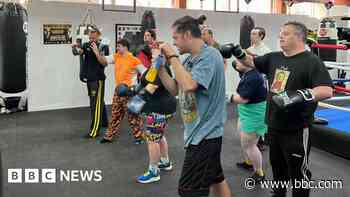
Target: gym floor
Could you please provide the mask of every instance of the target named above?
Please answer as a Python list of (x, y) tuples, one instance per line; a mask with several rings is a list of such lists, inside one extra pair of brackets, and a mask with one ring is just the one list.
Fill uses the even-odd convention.
[[(4, 189), (4, 197), (32, 196), (37, 197), (70, 197), (75, 196), (88, 197), (92, 196), (109, 197), (113, 196), (120, 197), (177, 197), (177, 184), (181, 169), (184, 154), (183, 143), (183, 131), (182, 122), (178, 114), (170, 123), (166, 134), (169, 144), (170, 156), (175, 165), (173, 171), (161, 173), (161, 182), (145, 185), (137, 184), (135, 180), (136, 176), (141, 175), (146, 169), (148, 160), (146, 145), (134, 145), (128, 124), (124, 121), (121, 128), (121, 134), (119, 138), (115, 138), (113, 144), (99, 144), (97, 140), (85, 139), (81, 137), (88, 131), (89, 113), (89, 108), (59, 110), (27, 113), (19, 113), (0, 117), (0, 128)], [(222, 156), (223, 167), (232, 192), (234, 197), (269, 197), (269, 190), (259, 188), (252, 190), (244, 189), (244, 181), (251, 173), (235, 168), (235, 163), (241, 159), (239, 135), (234, 131), (236, 118), (231, 106), (229, 106), (229, 118), (226, 124)], [(54, 184), (7, 184), (7, 172), (8, 168), (55, 168), (59, 170), (86, 170), (97, 169), (102, 170), (103, 182), (58, 182)], [(313, 148), (311, 152), (310, 162), (314, 180), (343, 180), (343, 189), (314, 189), (311, 196), (318, 197), (327, 197), (331, 196), (344, 197), (350, 196), (350, 161)], [(268, 149), (264, 153), (264, 167), (267, 171), (267, 179), (271, 180), (271, 168), (268, 163)]]

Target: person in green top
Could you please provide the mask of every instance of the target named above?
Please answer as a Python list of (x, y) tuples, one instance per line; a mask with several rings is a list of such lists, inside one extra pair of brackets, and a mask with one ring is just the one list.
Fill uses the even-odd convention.
[(265, 82), (262, 75), (257, 70), (253, 68), (244, 67), (238, 60), (234, 66), (235, 70), (239, 72), (241, 78), (237, 88), (237, 94), (231, 97), (231, 102), (237, 103), (238, 108), (239, 126), (240, 128), (241, 144), (245, 161), (235, 164), (240, 168), (251, 170), (255, 170), (251, 178), (258, 182), (262, 181), (265, 177), (262, 167), (262, 155), (260, 150), (258, 149), (257, 144), (260, 136), (264, 136), (267, 131), (267, 126), (264, 121), (265, 120), (266, 106), (266, 100), (267, 92)]

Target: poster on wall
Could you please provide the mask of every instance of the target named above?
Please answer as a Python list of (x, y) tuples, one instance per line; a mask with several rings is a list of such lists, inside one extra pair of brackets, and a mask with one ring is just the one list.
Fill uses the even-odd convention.
[(44, 24), (43, 27), (43, 42), (45, 45), (54, 44), (72, 44), (72, 25), (70, 24)]
[(121, 39), (126, 39), (128, 40), (130, 44), (130, 49), (128, 50), (134, 54), (136, 53), (138, 47), (143, 44), (143, 35), (141, 31), (142, 29), (142, 25), (140, 24), (116, 24), (116, 41), (117, 41)]

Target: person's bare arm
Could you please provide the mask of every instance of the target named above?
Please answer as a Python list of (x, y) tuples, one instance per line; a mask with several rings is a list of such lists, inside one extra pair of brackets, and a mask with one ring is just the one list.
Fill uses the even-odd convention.
[(239, 95), (238, 94), (236, 95), (232, 95), (231, 102), (237, 103), (240, 104), (245, 104), (249, 102), (249, 100), (243, 98)]
[(91, 47), (99, 63), (105, 66), (109, 65), (108, 64), (107, 59), (106, 60), (105, 56), (101, 55), (101, 54), (95, 42), (92, 42)]
[(314, 100), (317, 101), (321, 101), (332, 97), (333, 95), (333, 89), (331, 87), (327, 86), (318, 86), (312, 89), (312, 94), (313, 94), (315, 98)]
[(167, 90), (174, 96), (177, 96), (178, 92), (178, 87), (176, 81), (169, 75), (164, 66), (161, 66), (159, 72), (159, 78), (161, 79), (162, 83)]

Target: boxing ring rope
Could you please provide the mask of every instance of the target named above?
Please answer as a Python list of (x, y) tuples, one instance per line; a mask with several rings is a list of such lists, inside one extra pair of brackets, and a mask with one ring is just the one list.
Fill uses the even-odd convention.
[(342, 62), (338, 62), (324, 61), (324, 65), (325, 64), (327, 68), (332, 68), (344, 70), (350, 71), (350, 63)]
[(339, 110), (343, 111), (350, 112), (350, 109), (349, 108), (341, 107), (329, 104), (323, 102), (319, 102), (318, 105), (321, 107), (333, 109)]
[(315, 43), (311, 45), (311, 48), (327, 49), (334, 49), (343, 50), (347, 50), (350, 48), (346, 45), (340, 44), (337, 45), (333, 44), (323, 44)]

